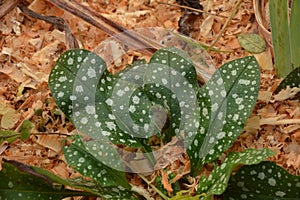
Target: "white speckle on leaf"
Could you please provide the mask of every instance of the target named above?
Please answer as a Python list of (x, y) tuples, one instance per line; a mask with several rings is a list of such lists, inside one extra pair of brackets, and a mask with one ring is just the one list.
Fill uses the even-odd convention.
[(64, 82), (68, 79), (67, 78), (66, 76), (63, 76), (59, 77), (58, 81), (60, 82)]
[(75, 90), (77, 91), (75, 92), (83, 92), (83, 87), (81, 85), (77, 85), (79, 86), (76, 86)]
[(219, 106), (217, 103), (214, 103), (212, 106), (212, 111), (214, 112), (218, 110)]
[(67, 61), (68, 65), (72, 65), (74, 61), (73, 58), (69, 58)]
[(130, 104), (129, 111), (132, 113), (136, 111), (136, 110), (135, 106), (131, 105)]
[(275, 186), (276, 184), (276, 180), (273, 178), (269, 178), (268, 180), (268, 184), (272, 186)]
[(121, 97), (122, 96), (126, 93), (122, 90), (118, 90), (116, 94)]
[(112, 106), (113, 104), (113, 99), (112, 101), (109, 97), (105, 102), (107, 105)]
[(225, 132), (221, 132), (217, 134), (217, 138), (219, 139), (223, 139), (221, 138), (225, 137), (226, 133)]
[(221, 78), (220, 77), (217, 81), (218, 86), (219, 85), (222, 85), (223, 83), (223, 79)]
[(96, 77), (96, 71), (92, 68), (91, 67), (89, 68), (87, 73), (88, 77), (92, 78)]
[(113, 122), (105, 122), (105, 123), (109, 130), (113, 130), (116, 131), (116, 124)]
[(281, 191), (276, 191), (275, 194), (276, 196), (283, 197), (287, 194), (286, 193)]
[(222, 90), (221, 92), (221, 96), (224, 97), (226, 97), (227, 93), (225, 90)]
[(85, 107), (85, 109), (88, 115), (89, 114), (95, 114), (95, 110), (96, 110), (94, 106), (88, 105)]
[(88, 120), (87, 117), (82, 117), (84, 118), (81, 118), (80, 122), (83, 124), (87, 124)]
[(259, 173), (258, 174), (258, 178), (262, 180), (266, 177), (264, 173), (265, 172), (261, 172)]
[(249, 85), (250, 84), (250, 80), (242, 79), (241, 78), (238, 82), (238, 84)]
[(239, 119), (239, 115), (238, 114), (234, 114), (232, 119), (235, 121), (237, 121)]
[(60, 98), (64, 96), (64, 92), (61, 92), (61, 91), (57, 94), (58, 98)]
[(110, 132), (106, 131), (102, 131), (102, 135), (105, 136), (110, 136), (112, 134)]
[(236, 104), (241, 104), (243, 100), (242, 98), (236, 98), (235, 101)]
[(137, 96), (133, 96), (132, 100), (134, 104), (139, 104), (140, 100), (141, 99)]

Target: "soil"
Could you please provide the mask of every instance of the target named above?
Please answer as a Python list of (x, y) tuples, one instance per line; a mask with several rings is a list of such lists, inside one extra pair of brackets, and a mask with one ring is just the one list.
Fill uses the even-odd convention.
[[(1, 129), (20, 131), (20, 126), (24, 120), (29, 120), (35, 125), (31, 135), (27, 140), (23, 141), (19, 139), (11, 143), (3, 142), (0, 146), (0, 153), (1, 157), (44, 168), (64, 178), (79, 176), (66, 162), (62, 150), (62, 141), (67, 140), (74, 132), (74, 127), (57, 108), (47, 85), (49, 74), (53, 65), (62, 53), (69, 48), (65, 39), (65, 32), (57, 29), (52, 25), (43, 21), (26, 16), (17, 6), (0, 19), (0, 102), (10, 111), (11, 115), (0, 115)], [(268, 44), (265, 51), (255, 55), (261, 67), (261, 86), (257, 103), (241, 135), (232, 146), (231, 151), (241, 151), (247, 148), (269, 148), (278, 153), (269, 159), (288, 170), (291, 174), (300, 175), (300, 104), (291, 91), (286, 91), (277, 95), (273, 94), (281, 80), (276, 75), (272, 60), (272, 48)], [(204, 13), (189, 13), (178, 7), (175, 1), (162, 0), (158, 1), (140, 0), (120, 0), (116, 1), (108, 0), (80, 0), (80, 2), (88, 6), (97, 12), (128, 29), (151, 27), (161, 27), (173, 30), (183, 29), (192, 38), (208, 46), (214, 42), (221, 31), (224, 24), (232, 12), (237, 1), (233, 0), (205, 0), (201, 1)], [(243, 33), (259, 33), (266, 41), (270, 41), (265, 34), (261, 34), (259, 26), (255, 19), (252, 0), (243, 0), (236, 13), (217, 42), (214, 44), (214, 48), (222, 51), (208, 51), (216, 68), (231, 60), (251, 55), (240, 46), (237, 36)], [(100, 43), (109, 37), (107, 34), (66, 11), (62, 10), (45, 0), (28, 0), (28, 8), (42, 15), (52, 15), (63, 18), (70, 27), (71, 31), (78, 40), (81, 47), (90, 50), (96, 49)], [(179, 27), (178, 22), (183, 15), (187, 15), (188, 20)], [(142, 181), (133, 175), (130, 181), (138, 186)], [(139, 53), (132, 53), (133, 55), (142, 55)]]

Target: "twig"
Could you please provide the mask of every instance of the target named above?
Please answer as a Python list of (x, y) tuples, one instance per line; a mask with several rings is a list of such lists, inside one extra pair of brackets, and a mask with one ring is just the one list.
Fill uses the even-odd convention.
[(52, 3), (58, 7), (71, 13), (103, 31), (107, 34), (117, 39), (128, 46), (145, 53), (153, 54), (156, 50), (162, 48), (162, 45), (133, 31), (129, 32), (125, 28), (106, 18), (100, 14), (92, 10), (88, 7), (81, 4), (74, 0), (65, 1), (61, 0), (48, 0)]
[(238, 1), (233, 9), (233, 11), (232, 11), (230, 16), (229, 17), (226, 21), (221, 30), (217, 36), (217, 37), (210, 46), (207, 50), (208, 51), (210, 51), (215, 45), (219, 40), (222, 35), (225, 31), (225, 30), (230, 22), (232, 20), (238, 9), (238, 8), (242, 2), (242, 0), (238, 0)]
[(65, 35), (66, 41), (68, 48), (79, 48), (79, 45), (76, 39), (72, 33), (68, 25), (65, 21), (64, 19), (54, 16), (43, 16), (33, 11), (26, 7), (24, 2), (21, 0), (20, 0), (18, 4), (18, 6), (21, 10), (23, 12), (27, 15), (34, 18), (42, 20), (48, 23), (52, 24), (56, 27), (61, 31), (65, 31)]
[(6, 15), (6, 14), (12, 10), (17, 6), (18, 2), (18, 0), (7, 0), (5, 1), (0, 3), (0, 18), (1, 18)]
[(147, 178), (140, 174), (137, 175), (140, 176), (151, 188), (152, 186), (152, 189), (156, 191), (164, 200), (168, 200), (169, 198), (158, 189), (150, 182), (149, 182)]
[[(189, 10), (200, 13), (202, 13), (218, 17), (225, 18), (226, 18), (227, 20), (228, 16), (225, 16), (221, 14), (216, 14), (209, 12), (208, 12), (201, 10), (186, 6), (182, 5), (173, 4), (161, 2), (158, 2), (158, 4), (166, 5), (171, 6), (177, 7)], [(232, 18), (236, 20), (238, 19), (234, 18)]]

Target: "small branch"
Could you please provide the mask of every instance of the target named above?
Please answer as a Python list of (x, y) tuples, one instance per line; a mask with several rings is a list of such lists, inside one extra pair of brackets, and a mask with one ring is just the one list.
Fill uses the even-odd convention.
[[(201, 10), (186, 6), (174, 4), (166, 3), (162, 2), (158, 2), (158, 4), (166, 5), (171, 6), (178, 7), (184, 9), (190, 10), (198, 13), (202, 13), (218, 17), (225, 18), (226, 18), (227, 20), (228, 16), (225, 16), (220, 14), (216, 14), (209, 12), (208, 12)], [(236, 18), (231, 18), (234, 19), (236, 20)]]
[(0, 18), (1, 18), (6, 15), (6, 14), (12, 10), (17, 6), (18, 2), (18, 0), (5, 0), (3, 3), (1, 0), (0, 5)]
[(235, 15), (239, 7), (242, 2), (242, 0), (238, 0), (238, 1), (233, 9), (233, 11), (232, 11), (230, 16), (229, 17), (226, 21), (221, 30), (217, 36), (217, 37), (210, 46), (207, 50), (208, 51), (210, 51), (215, 45), (219, 40), (222, 35), (225, 31), (228, 25)]
[(141, 178), (151, 187), (152, 187), (152, 189), (156, 191), (164, 200), (168, 200), (169, 198), (164, 194), (150, 182), (149, 182), (147, 178), (140, 174), (138, 174), (140, 177)]
[(92, 10), (88, 7), (81, 4), (74, 0), (70, 0), (66, 1), (62, 0), (49, 0), (51, 3), (60, 8), (71, 13), (80, 18), (111, 36), (114, 37), (120, 41), (133, 49), (141, 51), (145, 53), (152, 54), (158, 49), (162, 48), (162, 45), (150, 39), (145, 37), (142, 35), (132, 31), (128, 32), (128, 30), (120, 25), (106, 18), (102, 15)]
[(18, 6), (24, 14), (25, 14), (36, 19), (42, 20), (55, 26), (58, 30), (63, 31), (65, 31), (65, 37), (68, 49), (76, 48), (79, 48), (79, 45), (76, 39), (72, 33), (68, 25), (65, 21), (64, 19), (54, 16), (43, 16), (33, 11), (26, 7), (23, 1), (21, 0), (18, 4)]

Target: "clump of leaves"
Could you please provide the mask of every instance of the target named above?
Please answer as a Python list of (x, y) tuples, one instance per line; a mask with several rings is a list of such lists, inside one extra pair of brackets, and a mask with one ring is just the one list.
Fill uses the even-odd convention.
[[(154, 135), (159, 141), (160, 145), (166, 145), (174, 136), (183, 143), (191, 162), (191, 176), (197, 177), (200, 170), (206, 163), (214, 163), (231, 145), (239, 135), (256, 102), (260, 82), (258, 62), (252, 56), (232, 61), (223, 65), (204, 86), (199, 87), (196, 72), (191, 62), (183, 51), (173, 48), (164, 48), (157, 51), (152, 57), (149, 63), (139, 61), (134, 63), (118, 74), (110, 74), (104, 61), (95, 54), (86, 50), (76, 49), (65, 52), (55, 64), (49, 78), (49, 85), (56, 103), (73, 123), (79, 131), (87, 134), (92, 138), (86, 142), (76, 135), (76, 141), (64, 149), (67, 162), (79, 172), (90, 179), (94, 194), (106, 199), (139, 199), (135, 189), (126, 179), (125, 172), (132, 172), (142, 174), (148, 174), (157, 169), (156, 160), (159, 150), (154, 150), (150, 142)], [(243, 152), (230, 153), (220, 166), (216, 165), (210, 177), (200, 177), (197, 193), (192, 196), (188, 193), (181, 191), (170, 199), (210, 199), (215, 195), (220, 195), (225, 191), (232, 171), (239, 165), (250, 165), (257, 164), (274, 154), (271, 150), (261, 150), (249, 149)], [(160, 190), (161, 186), (148, 183), (165, 199), (170, 198)], [(136, 150), (132, 151), (126, 151), (127, 147)], [(275, 172), (270, 175), (277, 176)]]

